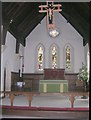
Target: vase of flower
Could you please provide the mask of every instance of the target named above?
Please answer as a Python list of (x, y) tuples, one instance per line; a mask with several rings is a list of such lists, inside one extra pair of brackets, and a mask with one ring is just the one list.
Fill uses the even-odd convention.
[(85, 92), (88, 92), (89, 90), (89, 85), (87, 81), (85, 81), (84, 84), (84, 88)]
[(84, 87), (84, 89), (87, 93), (88, 89), (89, 83), (88, 75), (88, 71), (86, 66), (82, 63), (82, 68), (79, 69), (78, 78), (79, 80), (83, 81)]

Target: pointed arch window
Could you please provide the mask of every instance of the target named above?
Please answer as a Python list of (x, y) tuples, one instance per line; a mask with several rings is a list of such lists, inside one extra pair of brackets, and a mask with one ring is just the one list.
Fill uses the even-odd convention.
[(43, 70), (43, 50), (42, 46), (39, 46), (38, 51), (38, 70), (41, 71)]
[(43, 72), (44, 68), (44, 48), (43, 44), (39, 43), (36, 47), (35, 54), (35, 65), (34, 63), (35, 72)]
[(74, 72), (74, 50), (72, 46), (68, 43), (67, 43), (64, 48), (64, 52), (63, 57), (64, 67), (66, 72)]
[(71, 58), (70, 47), (68, 45), (65, 50), (67, 51), (65, 51), (66, 53), (66, 69), (69, 70), (71, 69), (71, 61), (70, 56)]
[(59, 52), (59, 48), (57, 44), (54, 43), (50, 46), (49, 51), (49, 68), (50, 68), (54, 69), (59, 67), (59, 55), (58, 57)]

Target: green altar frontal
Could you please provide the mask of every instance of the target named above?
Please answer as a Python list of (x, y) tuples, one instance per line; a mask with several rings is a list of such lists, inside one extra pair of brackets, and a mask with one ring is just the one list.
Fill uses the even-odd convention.
[(68, 92), (68, 80), (40, 80), (39, 83), (39, 92), (40, 92), (49, 93), (47, 92), (52, 93), (57, 93), (64, 92)]

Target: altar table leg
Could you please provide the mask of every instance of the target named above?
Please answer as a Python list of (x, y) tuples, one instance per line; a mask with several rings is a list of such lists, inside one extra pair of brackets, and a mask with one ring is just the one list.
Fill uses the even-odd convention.
[(74, 106), (75, 96), (73, 95), (69, 95), (69, 99), (71, 103), (71, 108), (75, 107)]
[(9, 98), (11, 103), (11, 106), (13, 106), (14, 96), (15, 98), (14, 94), (9, 94)]

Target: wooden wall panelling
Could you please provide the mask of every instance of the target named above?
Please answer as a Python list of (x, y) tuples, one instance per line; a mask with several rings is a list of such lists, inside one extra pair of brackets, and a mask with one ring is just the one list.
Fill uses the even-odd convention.
[[(24, 73), (23, 76), (23, 80), (27, 81), (27, 79), (30, 83), (29, 84), (31, 83), (32, 85), (32, 91), (39, 91), (39, 80), (43, 80), (44, 78), (44, 74), (42, 73)], [(64, 74), (65, 80), (68, 80), (68, 91), (72, 91), (76, 90), (76, 85), (77, 77), (77, 73), (66, 73)], [(12, 72), (11, 75), (11, 90), (13, 90), (15, 84), (19, 79), (19, 74), (15, 72)], [(30, 80), (32, 80), (32, 82), (29, 81)]]
[(77, 77), (77, 73), (65, 73), (65, 79), (68, 80), (68, 90), (71, 91), (75, 91), (76, 89), (76, 83)]
[(56, 80), (60, 80), (58, 79), (62, 80), (66, 79), (64, 77), (64, 70), (66, 69), (44, 69), (44, 79), (49, 80), (47, 79), (51, 80), (49, 79), (54, 80), (52, 79)]
[(11, 91), (15, 90), (15, 85), (18, 80), (19, 82), (19, 73), (13, 72), (11, 72)]
[(39, 91), (39, 80), (44, 79), (43, 77), (43, 73), (34, 73), (26, 74), (26, 72), (23, 76), (23, 79), (28, 79), (26, 78), (31, 79), (32, 79), (32, 91)]
[(39, 91), (39, 79), (35, 79), (31, 82), (33, 82), (33, 91)]
[(31, 91), (32, 91), (32, 87), (33, 87), (32, 83), (33, 79), (23, 79), (23, 82), (25, 82), (24, 89), (24, 91), (28, 91), (26, 92)]
[[(43, 77), (43, 73), (39, 74), (41, 73), (38, 74), (34, 73), (28, 73), (30, 74), (26, 73), (28, 74), (24, 73), (23, 76), (23, 81), (26, 82), (25, 84), (29, 84), (29, 85), (27, 85), (25, 85), (25, 89), (23, 90), (27, 91), (29, 89), (29, 90), (35, 91), (38, 91), (39, 87), (39, 80), (44, 79)], [(15, 87), (16, 82), (19, 81), (19, 74), (15, 72), (11, 72), (11, 91), (13, 91)], [(29, 87), (30, 84), (30, 89), (29, 88)], [(27, 89), (27, 87), (28, 87), (28, 88)]]

